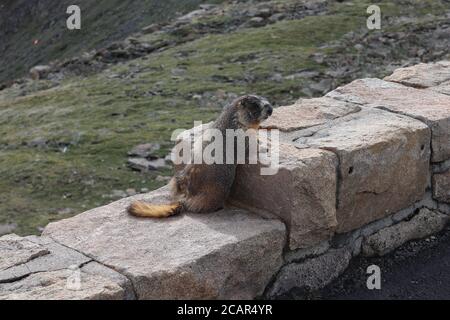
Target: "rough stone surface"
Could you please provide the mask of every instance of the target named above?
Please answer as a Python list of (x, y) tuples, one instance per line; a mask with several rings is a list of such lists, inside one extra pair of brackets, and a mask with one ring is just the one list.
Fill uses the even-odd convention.
[(66, 269), (32, 274), (22, 280), (10, 283), (0, 283), (0, 300), (103, 300), (112, 299), (117, 300), (124, 299), (123, 288), (109, 279), (90, 274), (80, 270), (81, 289), (77, 290), (71, 289), (77, 287), (71, 287), (67, 285), (68, 280), (74, 272), (70, 269)]
[[(41, 299), (130, 299), (134, 296), (130, 281), (120, 274), (97, 263), (80, 253), (59, 244), (48, 238), (41, 238), (34, 236), (24, 238), (14, 235), (9, 235), (0, 238), (0, 261), (2, 266), (0, 270), (0, 299), (24, 299), (28, 300)], [(79, 286), (73, 286), (73, 279), (80, 279)]]
[(393, 74), (383, 79), (387, 81), (391, 81), (403, 84), (409, 86), (419, 88), (426, 88), (436, 86), (450, 79), (450, 61), (439, 61), (441, 62), (432, 63), (424, 64), (426, 63), (421, 63), (410, 67), (402, 68), (395, 70)]
[[(18, 237), (14, 237), (15, 244), (18, 244), (26, 242), (30, 242), (44, 250), (45, 254), (36, 256), (31, 256), (27, 259), (23, 260), (19, 263), (0, 271), (0, 282), (10, 281), (15, 279), (19, 279), (34, 273), (64, 269), (70, 266), (79, 266), (90, 261), (91, 259), (73, 250), (67, 248), (47, 239), (43, 239), (36, 237), (30, 237), (24, 238)], [(5, 256), (7, 259), (15, 256), (14, 252), (11, 252)]]
[(443, 202), (450, 203), (450, 169), (449, 171), (442, 173), (437, 173), (433, 174), (432, 180), (433, 196), (436, 200)]
[(352, 256), (351, 250), (347, 248), (342, 248), (338, 249), (331, 249), (324, 254), (318, 257), (309, 259), (301, 263), (290, 263), (283, 267), (276, 277), (275, 281), (266, 293), (269, 298), (281, 296), (294, 288), (307, 291), (315, 290), (325, 286), (341, 274), (347, 267)]
[(450, 81), (447, 81), (437, 86), (433, 87), (432, 87), (428, 89), (427, 90), (436, 92), (448, 95), (450, 95)]
[(316, 149), (307, 149), (301, 150), (292, 145), (280, 144), (279, 171), (274, 175), (260, 175), (261, 165), (242, 165), (238, 167), (234, 186), (231, 193), (230, 198), (233, 203), (243, 207), (260, 209), (274, 214), (282, 219), (287, 224), (289, 232), (289, 248), (293, 249), (310, 247), (330, 238), (333, 234), (337, 223), (335, 206), (336, 200), (336, 176), (337, 158), (332, 152)]
[(330, 247), (330, 242), (328, 241), (323, 241), (317, 245), (309, 248), (287, 251), (284, 255), (285, 262), (289, 263), (292, 262), (296, 262), (304, 260), (309, 258), (318, 256), (326, 252)]
[(293, 105), (276, 108), (270, 118), (261, 124), (261, 128), (272, 129), (278, 129), (287, 132), (306, 128), (326, 123), (332, 120), (360, 110), (361, 107), (326, 97), (321, 98), (307, 99), (302, 99), (298, 101)]
[(437, 211), (431, 211), (424, 207), (420, 212), (408, 221), (404, 221), (389, 227), (385, 228), (370, 236), (364, 239), (362, 245), (362, 251), (365, 256), (372, 256), (376, 255), (381, 256), (395, 249), (410, 240), (423, 238), (438, 232), (444, 228), (449, 219), (448, 216)]
[(49, 254), (49, 251), (45, 247), (13, 234), (11, 235), (6, 235), (0, 238), (0, 273), (8, 269), (25, 263), (38, 257)]
[(432, 134), (432, 162), (438, 162), (450, 159), (450, 97), (446, 95), (437, 93), (429, 90), (422, 90), (404, 86), (396, 83), (383, 81), (378, 79), (360, 79), (349, 84), (338, 88), (326, 95), (329, 97), (361, 104), (367, 107), (385, 109), (395, 113), (403, 114), (421, 121), (425, 123), (431, 128)]
[(140, 195), (118, 201), (109, 205), (86, 212), (70, 219), (50, 224), (44, 231), (44, 235), (49, 236), (61, 243), (84, 253), (102, 264), (112, 268), (131, 279), (138, 299), (160, 299), (253, 298), (260, 295), (273, 275), (281, 266), (281, 255), (285, 240), (285, 227), (280, 221), (263, 219), (243, 210), (229, 209), (209, 214), (184, 214), (164, 220), (142, 219), (131, 217), (126, 213), (126, 208), (132, 200), (142, 199), (155, 203), (168, 202), (169, 193), (167, 187), (145, 195)]
[(300, 131), (295, 141), (299, 147), (321, 148), (335, 152), (339, 159), (339, 175), (337, 217), (338, 224), (337, 231), (341, 233), (350, 231), (398, 211), (421, 199), (428, 184), (429, 178), (429, 158), (430, 154), (429, 143), (430, 135), (428, 127), (419, 121), (408, 117), (376, 109), (365, 109), (360, 112), (346, 116), (326, 125)]
[(443, 173), (450, 170), (450, 160), (448, 160), (446, 161), (432, 164), (432, 169), (433, 173)]

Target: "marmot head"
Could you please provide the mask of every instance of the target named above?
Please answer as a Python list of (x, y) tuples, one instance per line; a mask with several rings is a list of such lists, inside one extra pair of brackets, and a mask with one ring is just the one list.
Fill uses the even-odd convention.
[(268, 100), (262, 97), (254, 95), (246, 95), (237, 99), (237, 118), (240, 124), (247, 128), (251, 128), (255, 129), (259, 128), (260, 123), (265, 120), (272, 115), (273, 109), (272, 105), (268, 101)]

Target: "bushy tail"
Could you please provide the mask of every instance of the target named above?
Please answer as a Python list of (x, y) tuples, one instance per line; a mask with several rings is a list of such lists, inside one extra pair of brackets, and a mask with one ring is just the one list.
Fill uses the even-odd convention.
[(165, 218), (170, 216), (175, 215), (181, 212), (183, 207), (181, 203), (177, 203), (158, 205), (151, 204), (139, 201), (134, 202), (129, 206), (128, 211), (131, 215), (138, 217), (159, 218)]

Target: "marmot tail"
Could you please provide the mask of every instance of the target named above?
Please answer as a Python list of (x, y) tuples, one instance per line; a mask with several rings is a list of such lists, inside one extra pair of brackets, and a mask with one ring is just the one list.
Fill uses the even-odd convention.
[(180, 202), (176, 203), (159, 205), (153, 204), (138, 201), (132, 203), (128, 208), (128, 212), (132, 215), (137, 217), (160, 218), (164, 218), (172, 216), (178, 214), (183, 210), (183, 206)]

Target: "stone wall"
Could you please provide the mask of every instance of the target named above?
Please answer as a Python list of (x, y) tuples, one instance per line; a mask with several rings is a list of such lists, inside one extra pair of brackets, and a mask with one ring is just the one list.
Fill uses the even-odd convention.
[(169, 194), (167, 186), (148, 194), (130, 197), (47, 226), (41, 237), (8, 235), (0, 238), (0, 299), (227, 299), (276, 298), (295, 288), (313, 290), (323, 287), (344, 271), (353, 257), (360, 254), (369, 256), (386, 254), (409, 240), (423, 238), (442, 230), (448, 222), (450, 214), (450, 62), (439, 62), (400, 69), (384, 79), (361, 79), (339, 88), (321, 98), (299, 101), (293, 105), (278, 108), (262, 127), (281, 130), (280, 169), (274, 176), (260, 176), (259, 165), (244, 165), (239, 167), (228, 208), (211, 214), (185, 214), (164, 220), (143, 220), (128, 216), (125, 209), (131, 201), (139, 199), (159, 203), (167, 201)]

